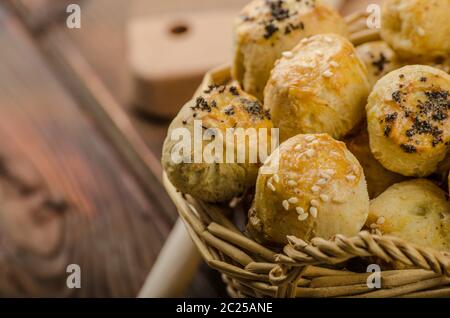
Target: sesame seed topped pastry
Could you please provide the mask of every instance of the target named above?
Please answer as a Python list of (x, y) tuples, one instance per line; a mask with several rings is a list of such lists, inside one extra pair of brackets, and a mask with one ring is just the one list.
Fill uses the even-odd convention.
[(443, 251), (450, 251), (450, 205), (446, 198), (446, 193), (429, 180), (423, 179), (415, 179), (396, 184), (392, 186), (370, 203), (370, 212), (366, 224), (375, 233), (386, 235), (393, 235), (403, 239), (409, 242)]
[(354, 46), (346, 39), (336, 34), (321, 34), (303, 40), (292, 50), (291, 55), (281, 58), (273, 69), (265, 90), (264, 108), (270, 110), (275, 128), (280, 128), (280, 137), (281, 141), (285, 140), (300, 133), (329, 133), (333, 138), (341, 139), (360, 123), (365, 115), (364, 107), (369, 93), (369, 86), (366, 67), (357, 55)]
[[(208, 202), (225, 202), (241, 195), (248, 189), (254, 186), (260, 164), (259, 150), (264, 149), (269, 152), (272, 124), (268, 114), (257, 99), (244, 92), (236, 85), (211, 85), (184, 106), (169, 127), (168, 135), (164, 143), (162, 161), (163, 167), (173, 185), (183, 193), (189, 194), (197, 199)], [(178, 138), (172, 138), (172, 134), (179, 128), (185, 128), (189, 133), (192, 149), (187, 153), (182, 152), (178, 145), (180, 141)], [(230, 139), (226, 138), (228, 132), (238, 131), (241, 127), (245, 131), (253, 127), (257, 137), (256, 143), (251, 142), (249, 137), (243, 142), (237, 138)], [(195, 133), (195, 122), (201, 123), (200, 134), (206, 134), (209, 138), (203, 138)], [(196, 149), (194, 145), (201, 143), (200, 161), (196, 162), (195, 157)], [(213, 153), (215, 142), (224, 147), (222, 153)], [(174, 159), (173, 153), (179, 154), (188, 159), (181, 162)], [(244, 160), (240, 161), (237, 153), (243, 144)], [(251, 147), (259, 147), (258, 150), (252, 149), (258, 156), (252, 159), (249, 155)], [(204, 157), (204, 153), (212, 153), (213, 162)], [(267, 139), (259, 139), (259, 133), (262, 128)], [(228, 152), (234, 155), (234, 159), (230, 160), (226, 158)], [(209, 152), (208, 145), (212, 148)]]
[(397, 53), (403, 57), (432, 56), (447, 56), (450, 52), (450, 0), (383, 0), (382, 5), (382, 19), (381, 36)]
[(316, 0), (254, 0), (243, 9), (235, 23), (235, 49), (233, 69), (233, 77), (239, 81), (244, 90), (262, 100), (264, 88), (276, 60), (280, 58), (283, 52), (292, 49), (303, 38), (322, 33), (335, 33), (348, 36), (347, 26), (344, 20), (335, 9), (327, 6)]
[(402, 65), (398, 58), (396, 54), (392, 49), (386, 42), (382, 41), (374, 41), (372, 42), (368, 42), (358, 46), (356, 48), (358, 55), (365, 64), (367, 68), (368, 72), (368, 78), (372, 88), (378, 80), (385, 75), (390, 72), (401, 67)]
[(284, 142), (267, 160), (263, 167), (272, 166), (274, 161), (278, 162), (278, 170), (271, 174), (259, 174), (257, 179), (256, 192), (253, 205), (249, 212), (248, 230), (256, 239), (262, 242), (281, 244), (286, 243), (288, 235), (294, 235), (301, 239), (308, 240), (314, 237), (320, 237), (328, 239), (337, 234), (341, 234), (351, 236), (357, 234), (365, 223), (368, 213), (369, 201), (364, 174), (362, 168), (356, 159), (347, 149), (344, 143), (335, 140), (325, 133), (317, 135), (298, 135)]
[(450, 140), (450, 75), (440, 70), (427, 66), (416, 65), (412, 66), (406, 66), (390, 73), (381, 79), (375, 86), (368, 100), (367, 111), (368, 128), (371, 150), (377, 160), (387, 169), (406, 176), (414, 176), (421, 177), (430, 175), (436, 170), (439, 163), (445, 158)]
[(352, 136), (345, 139), (345, 142), (349, 150), (358, 160), (363, 168), (367, 184), (368, 192), (370, 198), (375, 198), (390, 186), (401, 181), (405, 180), (405, 177), (401, 175), (385, 169), (374, 157), (369, 146), (369, 138), (366, 125), (363, 128)]

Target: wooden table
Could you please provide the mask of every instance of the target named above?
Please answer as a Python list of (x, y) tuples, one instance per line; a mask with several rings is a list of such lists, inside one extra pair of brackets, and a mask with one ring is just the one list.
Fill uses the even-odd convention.
[[(135, 297), (139, 290), (176, 218), (176, 211), (160, 184), (161, 168), (159, 164), (160, 151), (168, 122), (135, 115), (128, 102), (129, 86), (124, 44), (122, 34), (129, 3), (121, 0), (83, 0), (83, 26), (81, 30), (68, 30), (63, 19), (65, 6), (69, 1), (33, 0), (11, 0), (0, 4), (0, 124), (0, 296), (12, 296)], [(225, 295), (217, 274), (202, 266), (186, 293), (187, 297), (212, 297)], [(69, 289), (66, 285), (68, 264), (78, 264), (81, 269), (82, 289)]]

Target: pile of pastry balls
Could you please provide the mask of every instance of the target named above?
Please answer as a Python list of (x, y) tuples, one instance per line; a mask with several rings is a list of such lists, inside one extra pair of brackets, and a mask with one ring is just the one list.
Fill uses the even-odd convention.
[[(349, 41), (349, 33), (345, 20), (333, 9), (315, 0), (254, 0), (241, 11), (235, 22), (235, 48), (231, 82), (223, 85), (213, 85), (198, 94), (184, 106), (171, 125), (164, 145), (162, 163), (171, 182), (182, 192), (209, 203), (224, 203), (248, 193), (255, 193), (248, 215), (247, 234), (257, 241), (271, 246), (285, 244), (290, 234), (307, 241), (314, 237), (330, 238), (337, 234), (352, 236), (364, 229), (380, 235), (394, 235), (410, 242), (444, 251), (450, 251), (450, 204), (448, 200), (448, 184), (450, 132), (450, 0), (382, 0), (382, 17), (381, 40), (356, 47)], [(218, 162), (182, 163), (170, 160), (177, 143), (170, 138), (174, 129), (183, 127), (193, 132), (195, 120), (201, 120), (205, 129), (279, 128), (280, 147), (263, 162), (224, 163)], [(278, 166), (274, 173), (261, 173), (262, 169), (271, 167), (276, 159)], [(215, 139), (201, 141), (205, 147)]]

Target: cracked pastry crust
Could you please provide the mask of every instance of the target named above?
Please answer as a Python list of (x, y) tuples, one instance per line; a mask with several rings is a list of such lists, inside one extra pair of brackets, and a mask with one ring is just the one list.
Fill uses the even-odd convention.
[[(163, 148), (162, 164), (172, 184), (183, 193), (190, 194), (196, 199), (212, 203), (225, 202), (241, 195), (248, 189), (254, 186), (260, 164), (258, 155), (255, 162), (249, 158), (250, 147), (267, 147), (267, 152), (269, 152), (272, 125), (269, 114), (265, 111), (257, 99), (244, 92), (236, 85), (229, 85), (212, 85), (202, 91), (200, 95), (196, 97), (185, 105), (171, 124)], [(195, 137), (195, 122), (201, 123), (200, 134), (206, 134), (210, 140), (200, 140), (204, 154), (209, 144), (212, 148), (215, 141), (224, 141), (222, 155), (216, 154), (217, 159), (210, 163), (201, 157), (201, 162), (194, 163), (196, 149), (194, 145), (200, 139)], [(238, 129), (254, 128), (258, 135), (261, 128), (267, 131), (266, 140), (257, 140), (256, 145), (250, 142), (250, 137), (240, 144), (238, 140), (231, 144), (226, 137), (227, 132)], [(178, 148), (179, 139), (171, 136), (178, 128), (185, 128), (191, 139), (191, 152), (184, 153)], [(244, 146), (245, 152), (245, 159), (241, 164), (238, 160), (237, 153), (239, 149), (238, 145)], [(191, 163), (186, 160), (180, 163), (174, 160), (173, 153), (189, 159)], [(233, 154), (235, 159), (233, 163), (226, 159), (228, 150)]]
[(445, 158), (450, 140), (450, 76), (442, 71), (428, 66), (418, 65), (404, 67), (390, 73), (381, 79), (375, 86), (368, 100), (367, 111), (368, 128), (371, 150), (375, 158), (387, 169), (406, 176), (425, 177), (436, 171), (438, 164)]
[(366, 225), (374, 232), (379, 232), (384, 235), (393, 235), (412, 243), (435, 249), (442, 251), (450, 251), (450, 205), (446, 198), (446, 193), (429, 180), (423, 179), (414, 179), (393, 185), (370, 203), (370, 211)]
[(249, 212), (249, 220), (247, 228), (253, 237), (263, 243), (282, 244), (287, 242), (286, 236), (293, 235), (305, 240), (317, 237), (328, 239), (337, 234), (352, 236), (358, 233), (364, 224), (368, 215), (369, 201), (364, 174), (362, 168), (355, 157), (348, 151), (344, 143), (335, 140), (326, 134), (310, 135), (298, 135), (286, 141), (268, 158), (263, 167), (273, 167), (278, 162), (278, 169), (272, 173), (258, 175), (255, 198), (252, 207)]
[(425, 56), (448, 56), (450, 52), (450, 0), (384, 0), (382, 4), (382, 19), (381, 36), (399, 55), (406, 58), (410, 57)]
[(291, 54), (280, 59), (273, 70), (265, 90), (265, 100), (264, 107), (270, 110), (275, 128), (280, 128), (280, 141), (285, 140), (300, 133), (329, 133), (333, 138), (340, 139), (346, 135), (362, 121), (365, 115), (364, 107), (369, 93), (369, 86), (366, 67), (357, 55), (354, 46), (346, 39), (336, 34), (321, 34), (303, 40), (292, 50)]
[(262, 101), (264, 88), (276, 60), (282, 56), (282, 52), (292, 49), (302, 39), (316, 34), (333, 32), (345, 36), (349, 36), (346, 23), (336, 10), (323, 4), (319, 1), (311, 0), (306, 1), (288, 0), (254, 0), (244, 8), (236, 20), (234, 29), (235, 37), (234, 61), (232, 70), (233, 76), (241, 85), (245, 91), (255, 96)]

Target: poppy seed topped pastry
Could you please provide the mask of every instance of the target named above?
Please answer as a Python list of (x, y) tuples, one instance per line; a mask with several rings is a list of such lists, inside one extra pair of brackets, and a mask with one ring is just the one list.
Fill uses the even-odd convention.
[(347, 149), (344, 143), (335, 140), (325, 134), (317, 135), (298, 135), (286, 141), (280, 145), (279, 150), (274, 152), (265, 163), (264, 167), (273, 165), (273, 161), (278, 161), (278, 171), (272, 174), (259, 174), (257, 179), (256, 192), (253, 205), (249, 212), (248, 230), (258, 241), (281, 244), (286, 243), (288, 235), (293, 235), (304, 240), (309, 240), (314, 237), (320, 237), (328, 239), (337, 234), (352, 236), (357, 234), (365, 223), (368, 213), (369, 201), (364, 174), (362, 168), (356, 159)]
[[(241, 90), (237, 85), (211, 85), (202, 91), (200, 95), (187, 103), (180, 111), (169, 127), (168, 135), (164, 143), (162, 161), (163, 167), (173, 185), (183, 193), (189, 194), (197, 199), (208, 202), (225, 202), (243, 194), (248, 189), (254, 186), (259, 167), (263, 163), (259, 162), (260, 149), (269, 152), (272, 124), (268, 113), (264, 111), (259, 101)], [(257, 138), (253, 144), (250, 138), (243, 141), (236, 138), (230, 139), (226, 137), (228, 132), (238, 131), (241, 127), (244, 131), (253, 127)], [(188, 133), (190, 149), (185, 151), (179, 147), (181, 133)], [(253, 160), (250, 156), (251, 148), (257, 156)], [(259, 139), (260, 129), (267, 139)], [(216, 142), (219, 143), (217, 149), (223, 149), (221, 153), (215, 151)], [(228, 152), (235, 156), (231, 160), (227, 159)], [(199, 160), (195, 160), (196, 152), (201, 154)], [(244, 154), (241, 162), (238, 156), (239, 152)], [(211, 153), (212, 161), (204, 156)], [(183, 157), (181, 162), (178, 157)], [(196, 133), (196, 129), (201, 131)], [(256, 150), (252, 148), (260, 147)]]
[(262, 100), (264, 88), (276, 60), (280, 58), (283, 52), (292, 49), (303, 38), (322, 33), (335, 33), (348, 36), (347, 26), (343, 18), (332, 8), (322, 4), (321, 1), (311, 0), (300, 1), (296, 0), (254, 0), (243, 9), (235, 23), (235, 47), (233, 68), (232, 72), (235, 79), (239, 81), (244, 90)]
[(382, 5), (382, 19), (381, 36), (397, 53), (403, 57), (434, 56), (448, 56), (450, 52), (450, 0), (383, 0)]
[(280, 140), (282, 141), (301, 133), (329, 133), (333, 138), (340, 139), (346, 135), (362, 121), (365, 115), (364, 109), (369, 91), (370, 86), (367, 77), (367, 71), (365, 66), (358, 56), (354, 47), (347, 39), (335, 34), (321, 34), (302, 40), (289, 54), (278, 60), (265, 89), (264, 107), (270, 110), (275, 128), (280, 128)]
[(404, 175), (421, 177), (429, 175), (435, 171), (439, 163), (445, 158), (450, 140), (450, 75), (440, 70), (427, 66), (416, 65), (412, 66), (406, 66), (390, 73), (377, 82), (368, 100), (367, 113), (368, 129), (371, 149), (376, 159), (387, 169)]
[(403, 239), (409, 242), (443, 251), (450, 251), (450, 205), (447, 200), (445, 192), (429, 180), (423, 179), (416, 179), (396, 184), (392, 186), (370, 203), (370, 211), (366, 225), (374, 231), (378, 231), (385, 235), (393, 235)]
[(358, 55), (365, 64), (367, 68), (368, 72), (368, 78), (372, 88), (378, 80), (388, 73), (392, 71), (401, 67), (402, 65), (398, 58), (396, 54), (392, 49), (386, 42), (382, 41), (374, 41), (372, 42), (368, 42), (358, 46), (356, 48)]

